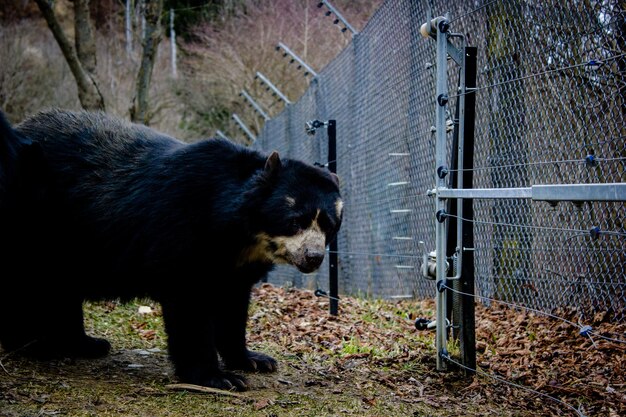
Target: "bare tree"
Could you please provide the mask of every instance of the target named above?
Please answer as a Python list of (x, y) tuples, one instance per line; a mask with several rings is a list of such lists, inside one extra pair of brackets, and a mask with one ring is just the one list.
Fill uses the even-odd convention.
[(75, 26), (75, 47), (71, 44), (57, 20), (52, 7), (52, 2), (45, 0), (35, 0), (60, 48), (77, 83), (79, 99), (84, 109), (91, 110), (105, 110), (105, 104), (94, 77), (96, 66), (96, 52), (89, 14), (89, 0), (74, 0)]
[(140, 67), (137, 76), (135, 94), (132, 100), (130, 111), (131, 120), (148, 125), (152, 115), (148, 112), (148, 96), (151, 79), (158, 46), (162, 37), (161, 22), (161, 17), (163, 6), (163, 0), (144, 0), (145, 12), (145, 30), (142, 42), (143, 50)]
[[(105, 103), (96, 80), (97, 63), (96, 58), (96, 45), (89, 7), (89, 0), (70, 0), (74, 6), (74, 46), (68, 39), (58, 21), (53, 9), (53, 1), (47, 0), (35, 0), (59, 46), (65, 58), (76, 81), (80, 103), (85, 110), (105, 110)], [(145, 19), (145, 28), (142, 39), (142, 56), (136, 80), (135, 91), (129, 111), (131, 120), (148, 125), (152, 116), (148, 109), (148, 97), (152, 74), (158, 46), (162, 36), (161, 23), (161, 17), (163, 6), (163, 0), (143, 0)]]

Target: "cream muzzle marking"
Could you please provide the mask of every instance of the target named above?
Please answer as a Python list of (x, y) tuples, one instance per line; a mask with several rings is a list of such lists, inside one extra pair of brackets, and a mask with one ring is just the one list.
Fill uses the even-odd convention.
[(259, 233), (256, 237), (256, 243), (243, 251), (240, 257), (239, 265), (251, 262), (270, 262), (276, 264), (290, 264), (295, 266), (303, 272), (311, 272), (317, 268), (323, 259), (325, 252), (325, 242), (326, 236), (319, 226), (317, 219), (319, 215), (319, 211), (309, 227), (292, 236), (270, 236), (264, 233)]

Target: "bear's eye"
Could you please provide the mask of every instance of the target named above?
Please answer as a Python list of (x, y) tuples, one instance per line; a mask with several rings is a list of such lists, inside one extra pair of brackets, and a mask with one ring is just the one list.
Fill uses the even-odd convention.
[(296, 231), (304, 229), (309, 226), (310, 222), (310, 220), (309, 216), (303, 215), (300, 216), (292, 218), (291, 223), (291, 225)]
[(319, 214), (318, 220), (319, 224), (322, 229), (323, 230), (327, 232), (332, 231), (334, 231), (336, 227), (336, 222), (331, 218), (324, 212), (323, 212)]

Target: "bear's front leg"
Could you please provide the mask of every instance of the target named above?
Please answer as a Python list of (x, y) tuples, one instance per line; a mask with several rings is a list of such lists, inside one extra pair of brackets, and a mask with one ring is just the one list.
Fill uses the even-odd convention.
[(251, 287), (242, 287), (228, 289), (228, 305), (221, 305), (222, 314), (219, 320), (215, 322), (216, 330), (215, 335), (216, 339), (216, 343), (219, 353), (227, 368), (255, 372), (275, 372), (278, 366), (277, 361), (268, 355), (258, 352), (248, 350), (246, 346), (246, 330)]
[(222, 389), (243, 391), (248, 389), (247, 381), (244, 377), (233, 373), (222, 371), (219, 367), (216, 345), (214, 339), (215, 327), (212, 313), (206, 311), (206, 303), (193, 300), (161, 300), (166, 331), (168, 336), (168, 345), (169, 355), (175, 369), (175, 374), (182, 382)]

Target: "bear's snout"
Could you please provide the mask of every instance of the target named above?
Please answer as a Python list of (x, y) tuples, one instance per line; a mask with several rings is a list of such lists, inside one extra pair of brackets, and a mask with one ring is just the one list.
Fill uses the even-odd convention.
[(306, 248), (304, 252), (304, 263), (296, 265), (300, 271), (304, 273), (309, 273), (314, 271), (319, 268), (324, 258), (324, 251), (316, 249), (310, 249)]

